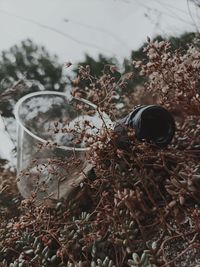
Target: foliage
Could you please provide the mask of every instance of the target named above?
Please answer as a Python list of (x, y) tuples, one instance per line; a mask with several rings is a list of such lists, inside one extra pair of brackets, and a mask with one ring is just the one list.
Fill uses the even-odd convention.
[[(200, 100), (199, 81), (200, 83), (199, 74), (200, 69), (199, 62), (199, 47), (190, 46), (184, 54), (180, 51), (176, 50), (176, 52), (172, 52), (170, 43), (166, 43), (163, 41), (159, 42), (155, 42), (147, 46), (145, 50), (149, 59), (147, 63), (140, 62), (136, 62), (135, 67), (141, 67), (140, 74), (149, 78), (148, 85), (148, 90), (155, 95), (159, 95), (160, 103), (166, 105), (168, 108), (181, 110), (181, 112), (185, 112), (189, 115), (199, 115), (200, 111), (199, 106)], [(171, 99), (174, 99), (174, 107), (171, 101)]]
[(39, 90), (54, 90), (63, 91), (66, 83), (62, 75), (62, 65), (58, 63), (58, 58), (49, 54), (43, 46), (39, 46), (35, 44), (30, 40), (23, 41), (19, 46), (16, 45), (12, 47), (7, 51), (2, 51), (0, 58), (0, 93), (3, 94), (7, 90), (12, 87), (14, 83), (21, 79), (29, 80), (29, 84), (27, 81), (27, 87), (25, 92), (15, 92), (12, 96), (12, 102), (6, 98), (4, 102), (1, 101), (0, 106), (4, 116), (12, 116), (12, 111), (13, 101), (17, 100), (24, 94)]
[[(173, 49), (167, 41), (155, 42), (148, 40), (145, 50), (147, 60), (134, 62), (134, 66), (141, 75), (145, 75), (146, 79), (143, 90), (138, 93), (127, 94), (125, 88), (129, 79), (134, 79), (134, 73), (118, 76), (118, 71), (112, 64), (104, 68), (100, 77), (93, 76), (89, 66), (79, 67), (78, 76), (73, 83), (72, 94), (77, 97), (83, 97), (90, 100), (96, 104), (99, 110), (107, 112), (114, 120), (120, 116), (118, 105), (123, 104), (121, 109), (125, 114), (138, 102), (149, 94), (154, 94), (156, 103), (161, 104), (170, 110), (176, 118), (176, 135), (171, 145), (164, 149), (159, 149), (153, 145), (137, 141), (133, 129), (127, 129), (128, 136), (133, 146), (128, 151), (119, 149), (116, 145), (116, 133), (111, 129), (105, 127), (93, 137), (83, 131), (81, 138), (85, 138), (90, 146), (90, 150), (87, 156), (89, 161), (93, 166), (93, 175), (88, 173), (67, 200), (62, 199), (53, 207), (49, 207), (45, 202), (40, 205), (36, 205), (37, 194), (33, 192), (30, 198), (22, 201), (19, 209), (20, 213), (7, 221), (3, 220), (1, 224), (0, 251), (0, 260), (3, 266), (81, 266), (136, 267), (195, 266), (199, 260), (200, 233), (199, 188), (200, 171), (199, 162), (200, 157), (199, 134), (199, 99), (198, 78), (200, 63), (198, 46), (189, 47), (184, 53)], [(83, 90), (82, 81), (86, 82), (87, 86)]]
[[(114, 58), (108, 58), (101, 54), (99, 54), (97, 59), (92, 58), (92, 57), (87, 54), (86, 54), (83, 62), (79, 62), (78, 65), (85, 67), (88, 65), (90, 66), (91, 71), (91, 75), (98, 77), (101, 76), (103, 70), (106, 65), (116, 65), (118, 64), (116, 59)], [(78, 72), (78, 69), (74, 69), (74, 71), (77, 75)]]
[(141, 258), (137, 255), (139, 254), (133, 253), (132, 255), (132, 259), (129, 259), (128, 261), (128, 265), (131, 267), (139, 267), (137, 266), (146, 267), (156, 267), (156, 265), (150, 263), (148, 255), (146, 251), (142, 254)]
[[(8, 51), (2, 51), (0, 58), (0, 90), (1, 98), (0, 109), (3, 115), (7, 117), (12, 116), (13, 101), (17, 101), (23, 95), (34, 91), (43, 90), (54, 90), (63, 91), (66, 85), (66, 81), (62, 74), (62, 65), (58, 63), (58, 58), (49, 54), (43, 46), (39, 46), (35, 44), (30, 40), (24, 40), (20, 45), (11, 47)], [(131, 92), (133, 88), (135, 88), (144, 82), (144, 77), (140, 76), (138, 71), (132, 63), (132, 60), (142, 60), (147, 59), (143, 49), (146, 44), (144, 44), (137, 50), (132, 51), (130, 59), (125, 59), (122, 73), (115, 72), (115, 77), (119, 80), (121, 76), (134, 72), (134, 79), (127, 80), (127, 85), (124, 91)], [(90, 65), (91, 75), (98, 77), (101, 76), (106, 67), (108, 71), (108, 65), (120, 66), (115, 58), (109, 58), (100, 54), (97, 59), (95, 59), (88, 55), (85, 56), (85, 60), (77, 65), (85, 67)], [(187, 33), (177, 37), (171, 37), (169, 40), (172, 45), (173, 49), (186, 49), (189, 43), (194, 42), (196, 35), (193, 33)], [(7, 98), (7, 90), (12, 89), (13, 85), (21, 79), (26, 83), (22, 85), (27, 89), (21, 91), (18, 85), (19, 91), (13, 90), (16, 92), (12, 96), (12, 100)], [(83, 88), (88, 85), (85, 81), (81, 81)], [(155, 38), (160, 41), (165, 39), (163, 37), (159, 36)], [(78, 70), (77, 66), (73, 70), (77, 76)], [(72, 79), (70, 74), (70, 80)]]
[[(145, 81), (144, 77), (140, 76), (138, 71), (132, 63), (133, 60), (137, 61), (146, 60), (147, 60), (147, 57), (145, 52), (144, 51), (145, 46), (146, 48), (147, 43), (145, 43), (135, 51), (134, 49), (131, 53), (130, 58), (125, 59), (123, 65), (123, 69), (121, 72), (122, 76), (128, 73), (134, 72), (134, 79), (131, 79), (127, 81), (127, 85), (125, 89), (125, 91), (130, 92)], [(91, 71), (91, 75), (98, 77), (102, 75), (102, 72), (107, 65), (114, 65), (118, 67), (116, 68), (119, 68), (119, 64), (115, 58), (109, 58), (104, 56), (100, 54), (97, 59), (95, 59), (88, 55), (86, 55), (84, 61), (78, 63), (78, 65), (83, 66), (83, 67), (90, 66)], [(172, 50), (179, 50), (183, 51), (187, 50), (189, 44), (196, 43), (199, 47), (199, 43), (198, 34), (191, 32), (188, 33), (184, 33), (178, 37), (173, 37), (165, 38), (161, 36), (156, 36), (153, 41), (169, 41), (171, 45)], [(73, 71), (77, 74), (79, 69), (75, 68), (74, 67)]]

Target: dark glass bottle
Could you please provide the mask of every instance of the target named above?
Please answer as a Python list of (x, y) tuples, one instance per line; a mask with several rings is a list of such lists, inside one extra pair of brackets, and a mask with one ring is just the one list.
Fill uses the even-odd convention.
[(136, 108), (130, 113), (125, 117), (116, 123), (114, 130), (118, 135), (116, 144), (119, 148), (124, 149), (129, 149), (131, 145), (130, 140), (127, 134), (127, 127), (130, 127), (134, 129), (136, 138), (140, 141), (145, 141), (153, 144), (160, 148), (166, 147), (171, 141), (174, 135), (175, 131), (175, 123), (174, 119), (170, 113), (164, 108), (160, 106), (156, 105), (144, 105)]

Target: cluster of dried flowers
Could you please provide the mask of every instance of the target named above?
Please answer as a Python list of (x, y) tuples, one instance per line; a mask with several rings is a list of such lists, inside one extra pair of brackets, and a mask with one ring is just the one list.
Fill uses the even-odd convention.
[[(199, 249), (200, 245), (200, 163), (200, 110), (199, 103), (200, 51), (195, 47), (189, 47), (187, 51), (171, 51), (169, 42), (153, 42), (149, 41), (146, 48), (148, 60), (144, 62), (133, 62), (141, 71), (141, 75), (147, 76), (148, 80), (141, 91), (126, 95), (123, 92), (128, 79), (134, 79), (134, 74), (130, 73), (121, 77), (115, 66), (105, 66), (100, 78), (92, 77), (89, 66), (80, 68), (78, 77), (72, 81), (73, 88), (72, 94), (77, 97), (84, 97), (95, 103), (101, 111), (105, 111), (114, 119), (119, 118), (120, 114), (129, 112), (131, 107), (145, 99), (153, 92), (154, 96), (150, 101), (156, 101), (172, 111), (177, 121), (177, 132), (172, 144), (167, 148), (162, 150), (148, 144), (137, 142), (133, 130), (129, 129), (128, 134), (133, 146), (127, 152), (116, 147), (116, 134), (111, 130), (105, 127), (101, 133), (89, 140), (91, 148), (87, 159), (94, 165), (93, 169), (67, 201), (63, 200), (56, 204), (55, 208), (35, 205), (35, 193), (30, 199), (22, 201), (18, 207), (18, 214), (8, 221), (2, 220), (0, 229), (1, 233), (0, 244), (0, 266), (31, 266), (114, 267), (138, 266), (142, 267), (169, 266), (197, 266), (200, 259)], [(1, 216), (5, 215), (2, 209)]]
[(170, 43), (162, 41), (163, 42), (159, 42), (149, 43), (145, 49), (148, 59), (146, 63), (140, 61), (138, 62), (134, 62), (135, 66), (141, 69), (140, 74), (148, 77), (148, 83), (146, 90), (151, 92), (159, 98), (159, 102), (169, 108), (183, 112), (184, 112), (188, 115), (200, 115), (200, 105), (199, 107), (200, 99), (199, 89), (200, 81), (200, 52), (198, 46), (190, 46), (186, 52), (185, 51), (177, 50), (172, 52)]

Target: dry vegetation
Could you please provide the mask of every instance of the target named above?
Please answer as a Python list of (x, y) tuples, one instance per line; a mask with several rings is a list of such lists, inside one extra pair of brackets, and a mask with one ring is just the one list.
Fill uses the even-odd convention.
[[(186, 52), (178, 51), (172, 52), (168, 42), (154, 42), (149, 41), (146, 50), (148, 60), (144, 62), (132, 62), (141, 70), (140, 75), (146, 76), (149, 80), (139, 90), (126, 94), (126, 83), (128, 79), (134, 79), (134, 72), (119, 78), (116, 66), (106, 66), (99, 78), (91, 76), (89, 65), (85, 68), (80, 67), (78, 77), (72, 81), (73, 88), (72, 94), (77, 97), (82, 96), (97, 104), (100, 110), (104, 110), (114, 119), (118, 118), (123, 114), (128, 113), (137, 103), (157, 103), (163, 105), (175, 115), (177, 131), (176, 135), (171, 145), (164, 149), (159, 149), (151, 145), (138, 142), (135, 138), (134, 133), (130, 128), (129, 136), (133, 145), (129, 151), (120, 150), (114, 141), (116, 137), (112, 131), (106, 128), (101, 134), (89, 140), (91, 148), (88, 158), (94, 165), (94, 169), (88, 175), (68, 201), (63, 200), (56, 204), (55, 208), (49, 208), (44, 205), (35, 206), (35, 193), (32, 198), (20, 201), (15, 189), (11, 195), (12, 186), (5, 182), (3, 188), (0, 192), (0, 200), (7, 197), (10, 207), (1, 207), (0, 212), (1, 220), (0, 229), (1, 233), (0, 242), (0, 266), (46, 266), (95, 267), (99, 266), (110, 267), (136, 266), (140, 267), (173, 266), (200, 266), (200, 208), (200, 104), (200, 52), (198, 48), (190, 47)], [(14, 216), (10, 215), (15, 211)]]

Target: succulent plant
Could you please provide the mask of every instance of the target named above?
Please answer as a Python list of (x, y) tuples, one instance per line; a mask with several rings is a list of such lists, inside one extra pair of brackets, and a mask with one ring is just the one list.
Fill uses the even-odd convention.
[(149, 256), (147, 252), (143, 252), (140, 258), (137, 253), (133, 253), (132, 255), (132, 259), (129, 259), (128, 261), (128, 265), (131, 267), (156, 267), (156, 265), (155, 264), (151, 264), (149, 260)]
[[(137, 67), (141, 68), (142, 74), (148, 76), (149, 80), (145, 86), (146, 90), (155, 94), (159, 92), (157, 104), (162, 104), (178, 117), (177, 130), (173, 143), (168, 148), (160, 150), (151, 144), (139, 142), (135, 137), (133, 130), (127, 132), (132, 144), (131, 151), (125, 151), (116, 147), (114, 142), (115, 132), (109, 129), (104, 129), (93, 138), (88, 140), (91, 146), (87, 156), (94, 165), (94, 175), (86, 177), (68, 201), (61, 200), (52, 207), (47, 207), (44, 203), (36, 207), (33, 197), (22, 201), (20, 206), (10, 199), (15, 199), (16, 193), (10, 198), (6, 191), (0, 192), (0, 200), (6, 200), (0, 209), (0, 264), (6, 267), (15, 266), (52, 267), (56, 266), (63, 267), (112, 267), (117, 266), (129, 267), (184, 266), (191, 267), (195, 265), (195, 257), (199, 259), (200, 232), (199, 193), (200, 186), (199, 149), (199, 127), (200, 123), (199, 94), (200, 60), (199, 53), (196, 48), (187, 50), (185, 55), (181, 55), (179, 51), (170, 51), (170, 44), (163, 42), (147, 42), (147, 49), (148, 56), (147, 61), (137, 63)], [(80, 67), (78, 80), (83, 79), (87, 86), (84, 91), (78, 83), (71, 94), (85, 97), (97, 104), (99, 109), (107, 112), (113, 118), (119, 115), (114, 102), (115, 90), (123, 90), (127, 80), (122, 77), (117, 80), (112, 75), (111, 66), (106, 66), (102, 76), (98, 78), (91, 75), (89, 67)], [(129, 107), (124, 107), (123, 112), (128, 114), (128, 109), (135, 101), (129, 95)], [(15, 216), (5, 217), (8, 211)]]

